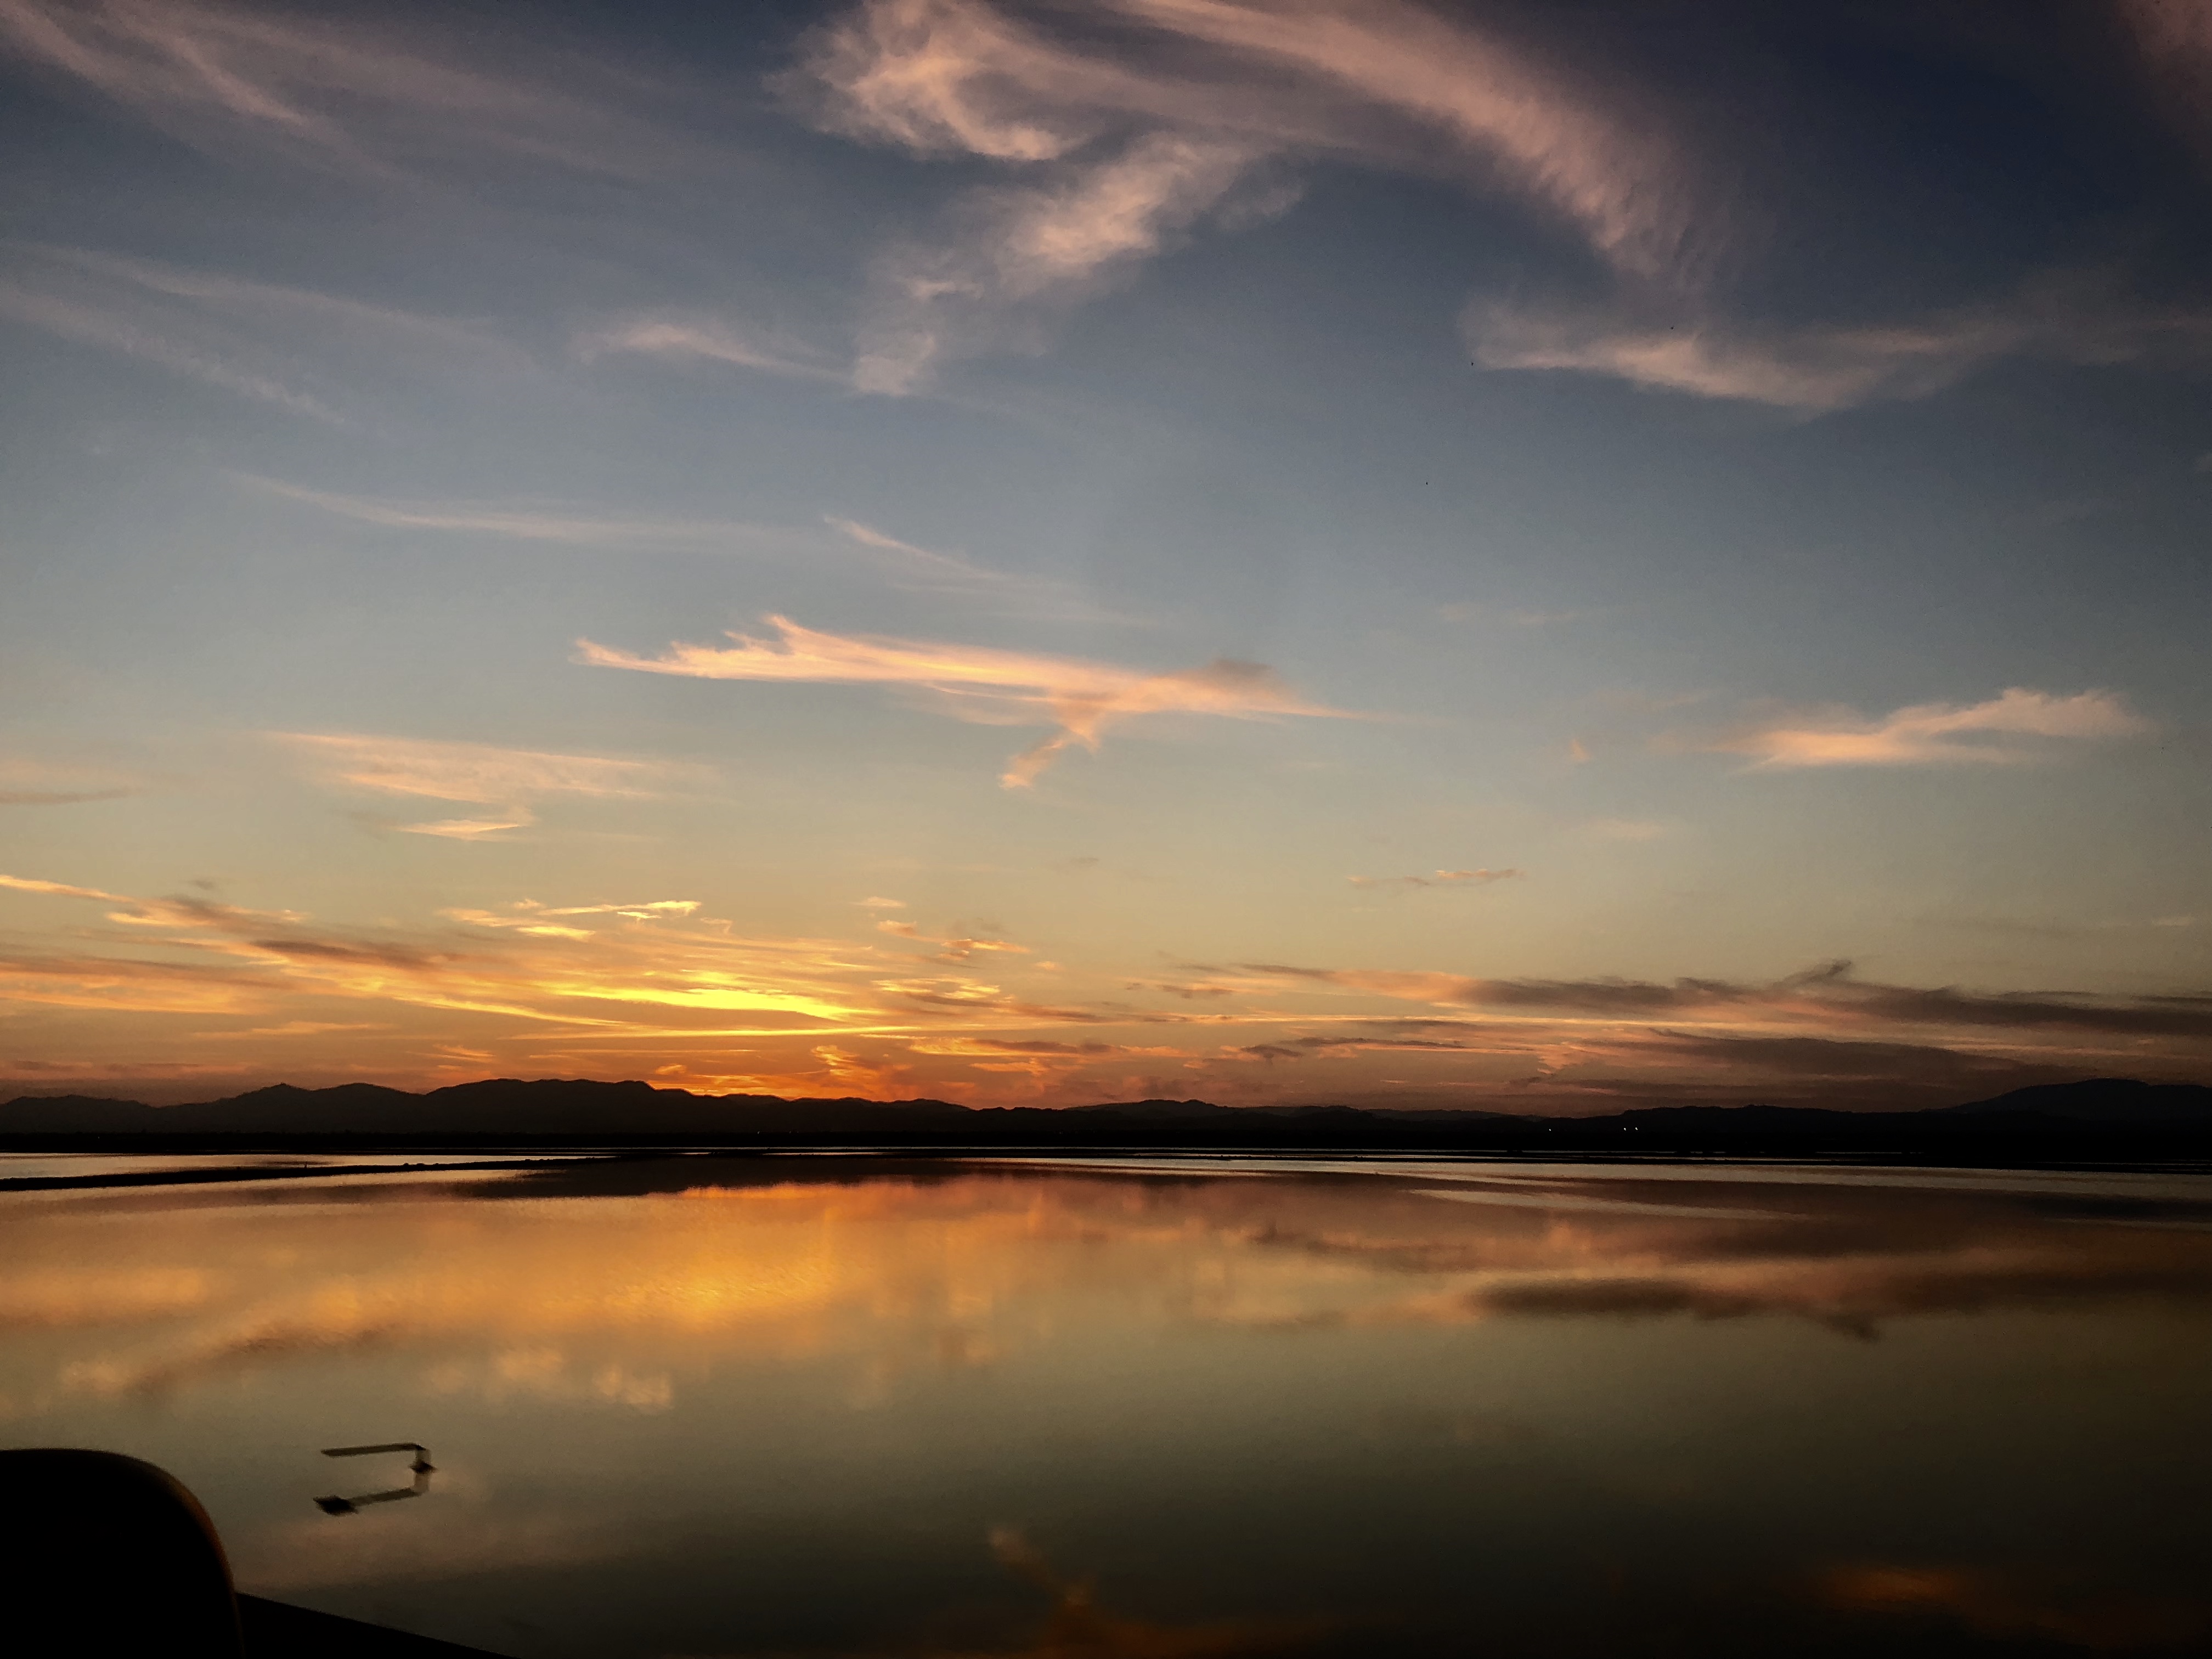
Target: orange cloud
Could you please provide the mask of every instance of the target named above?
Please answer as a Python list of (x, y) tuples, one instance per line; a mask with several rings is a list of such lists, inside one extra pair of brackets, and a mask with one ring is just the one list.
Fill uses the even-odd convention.
[(936, 694), (956, 717), (990, 724), (1052, 723), (1059, 732), (1012, 759), (1000, 781), (1008, 787), (1027, 787), (1063, 750), (1078, 744), (1095, 751), (1107, 726), (1143, 714), (1186, 713), (1245, 719), (1285, 716), (1349, 718), (1342, 712), (1302, 701), (1264, 665), (1222, 659), (1196, 669), (1155, 674), (1084, 659), (876, 636), (842, 636), (806, 629), (780, 616), (765, 618), (781, 637), (773, 641), (731, 631), (734, 647), (675, 644), (659, 657), (646, 658), (580, 640), (578, 659), (590, 665), (702, 678), (898, 685)]
[(2149, 723), (2130, 711), (2118, 695), (2097, 690), (2062, 696), (2017, 687), (1972, 706), (1932, 703), (1906, 707), (1874, 722), (1842, 711), (1800, 724), (1778, 724), (1737, 736), (1715, 746), (1725, 751), (1753, 755), (1756, 768), (1790, 769), (1830, 766), (1959, 763), (2004, 764), (2031, 759), (2044, 752), (2017, 739), (2092, 741), (2138, 735), (2152, 729)]

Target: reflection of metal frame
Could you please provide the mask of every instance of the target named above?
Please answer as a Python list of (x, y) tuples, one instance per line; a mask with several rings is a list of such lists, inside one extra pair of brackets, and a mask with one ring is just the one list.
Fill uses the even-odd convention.
[(323, 1449), (322, 1455), (331, 1458), (412, 1451), (415, 1455), (410, 1465), (414, 1478), (410, 1486), (348, 1498), (334, 1495), (317, 1498), (314, 1501), (326, 1514), (337, 1515), (351, 1514), (365, 1504), (393, 1501), (426, 1494), (434, 1466), (429, 1462), (427, 1449), (417, 1443), (392, 1443)]

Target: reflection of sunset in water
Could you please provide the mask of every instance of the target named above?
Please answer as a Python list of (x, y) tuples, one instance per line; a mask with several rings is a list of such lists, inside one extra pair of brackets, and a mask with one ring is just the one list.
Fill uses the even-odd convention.
[[(178, 1468), (224, 1522), (246, 1585), (516, 1653), (731, 1651), (1146, 1654), (1364, 1650), (1348, 1632), (1389, 1627), (1409, 1652), (1443, 1651), (1477, 1602), (1501, 1629), (1551, 1628), (1563, 1651), (1632, 1651), (1652, 1606), (1723, 1594), (1749, 1624), (1710, 1645), (1748, 1652), (1809, 1617), (1911, 1644), (1918, 1631), (2156, 1652), (2194, 1624), (2159, 1495), (2204, 1455), (2180, 1426), (2212, 1401), (2198, 1366), (2212, 1287), (2212, 1190), (2121, 1176), (2057, 1191), (1938, 1191), (1649, 1171), (1451, 1166), (1267, 1176), (835, 1160), (675, 1159), (463, 1178), (428, 1176), (25, 1195), (0, 1213), (0, 1386), (14, 1442), (112, 1445)], [(402, 1514), (303, 1514), (304, 1448), (404, 1435), (440, 1447), (440, 1488)], [(2023, 1563), (2055, 1554), (2087, 1586), (2045, 1614), (2017, 1589)], [(2066, 1516), (2127, 1489), (2137, 1519), (2087, 1539)], [(1039, 1637), (1034, 1588), (1049, 1577), (1054, 1610)], [(1940, 1560), (1926, 1571), (1838, 1564)]]

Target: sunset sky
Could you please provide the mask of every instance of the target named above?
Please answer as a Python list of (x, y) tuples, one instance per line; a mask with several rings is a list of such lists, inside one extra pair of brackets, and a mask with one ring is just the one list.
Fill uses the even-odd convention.
[(2212, 1077), (2212, 0), (1449, 4), (1379, 0), (870, 0), (750, 6), (0, 1), (0, 1091), (193, 1100), (264, 1084), (633, 1076), (696, 1090), (1059, 1105), (1150, 1096), (1582, 1113), (1680, 1102), (1935, 1106), (2074, 1076)]

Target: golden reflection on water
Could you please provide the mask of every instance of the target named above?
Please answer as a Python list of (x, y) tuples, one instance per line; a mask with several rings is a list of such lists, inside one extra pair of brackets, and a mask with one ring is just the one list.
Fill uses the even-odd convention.
[[(1514, 1651), (1580, 1652), (1741, 1651), (1972, 1639), (1981, 1650), (2185, 1651), (2206, 1632), (2196, 1504), (2212, 1419), (2212, 1182), (2112, 1177), (2041, 1190), (1928, 1190), (1707, 1171), (1412, 1166), (1396, 1173), (1202, 1174), (835, 1160), (668, 1159), (488, 1176), (398, 1176), (0, 1196), (0, 1411), (12, 1443), (110, 1445), (171, 1466), (210, 1503), (247, 1587), (513, 1653), (1176, 1654), (1462, 1651), (1475, 1623)], [(313, 1446), (396, 1437), (438, 1448), (439, 1484), (422, 1501), (334, 1520), (311, 1511)]]

